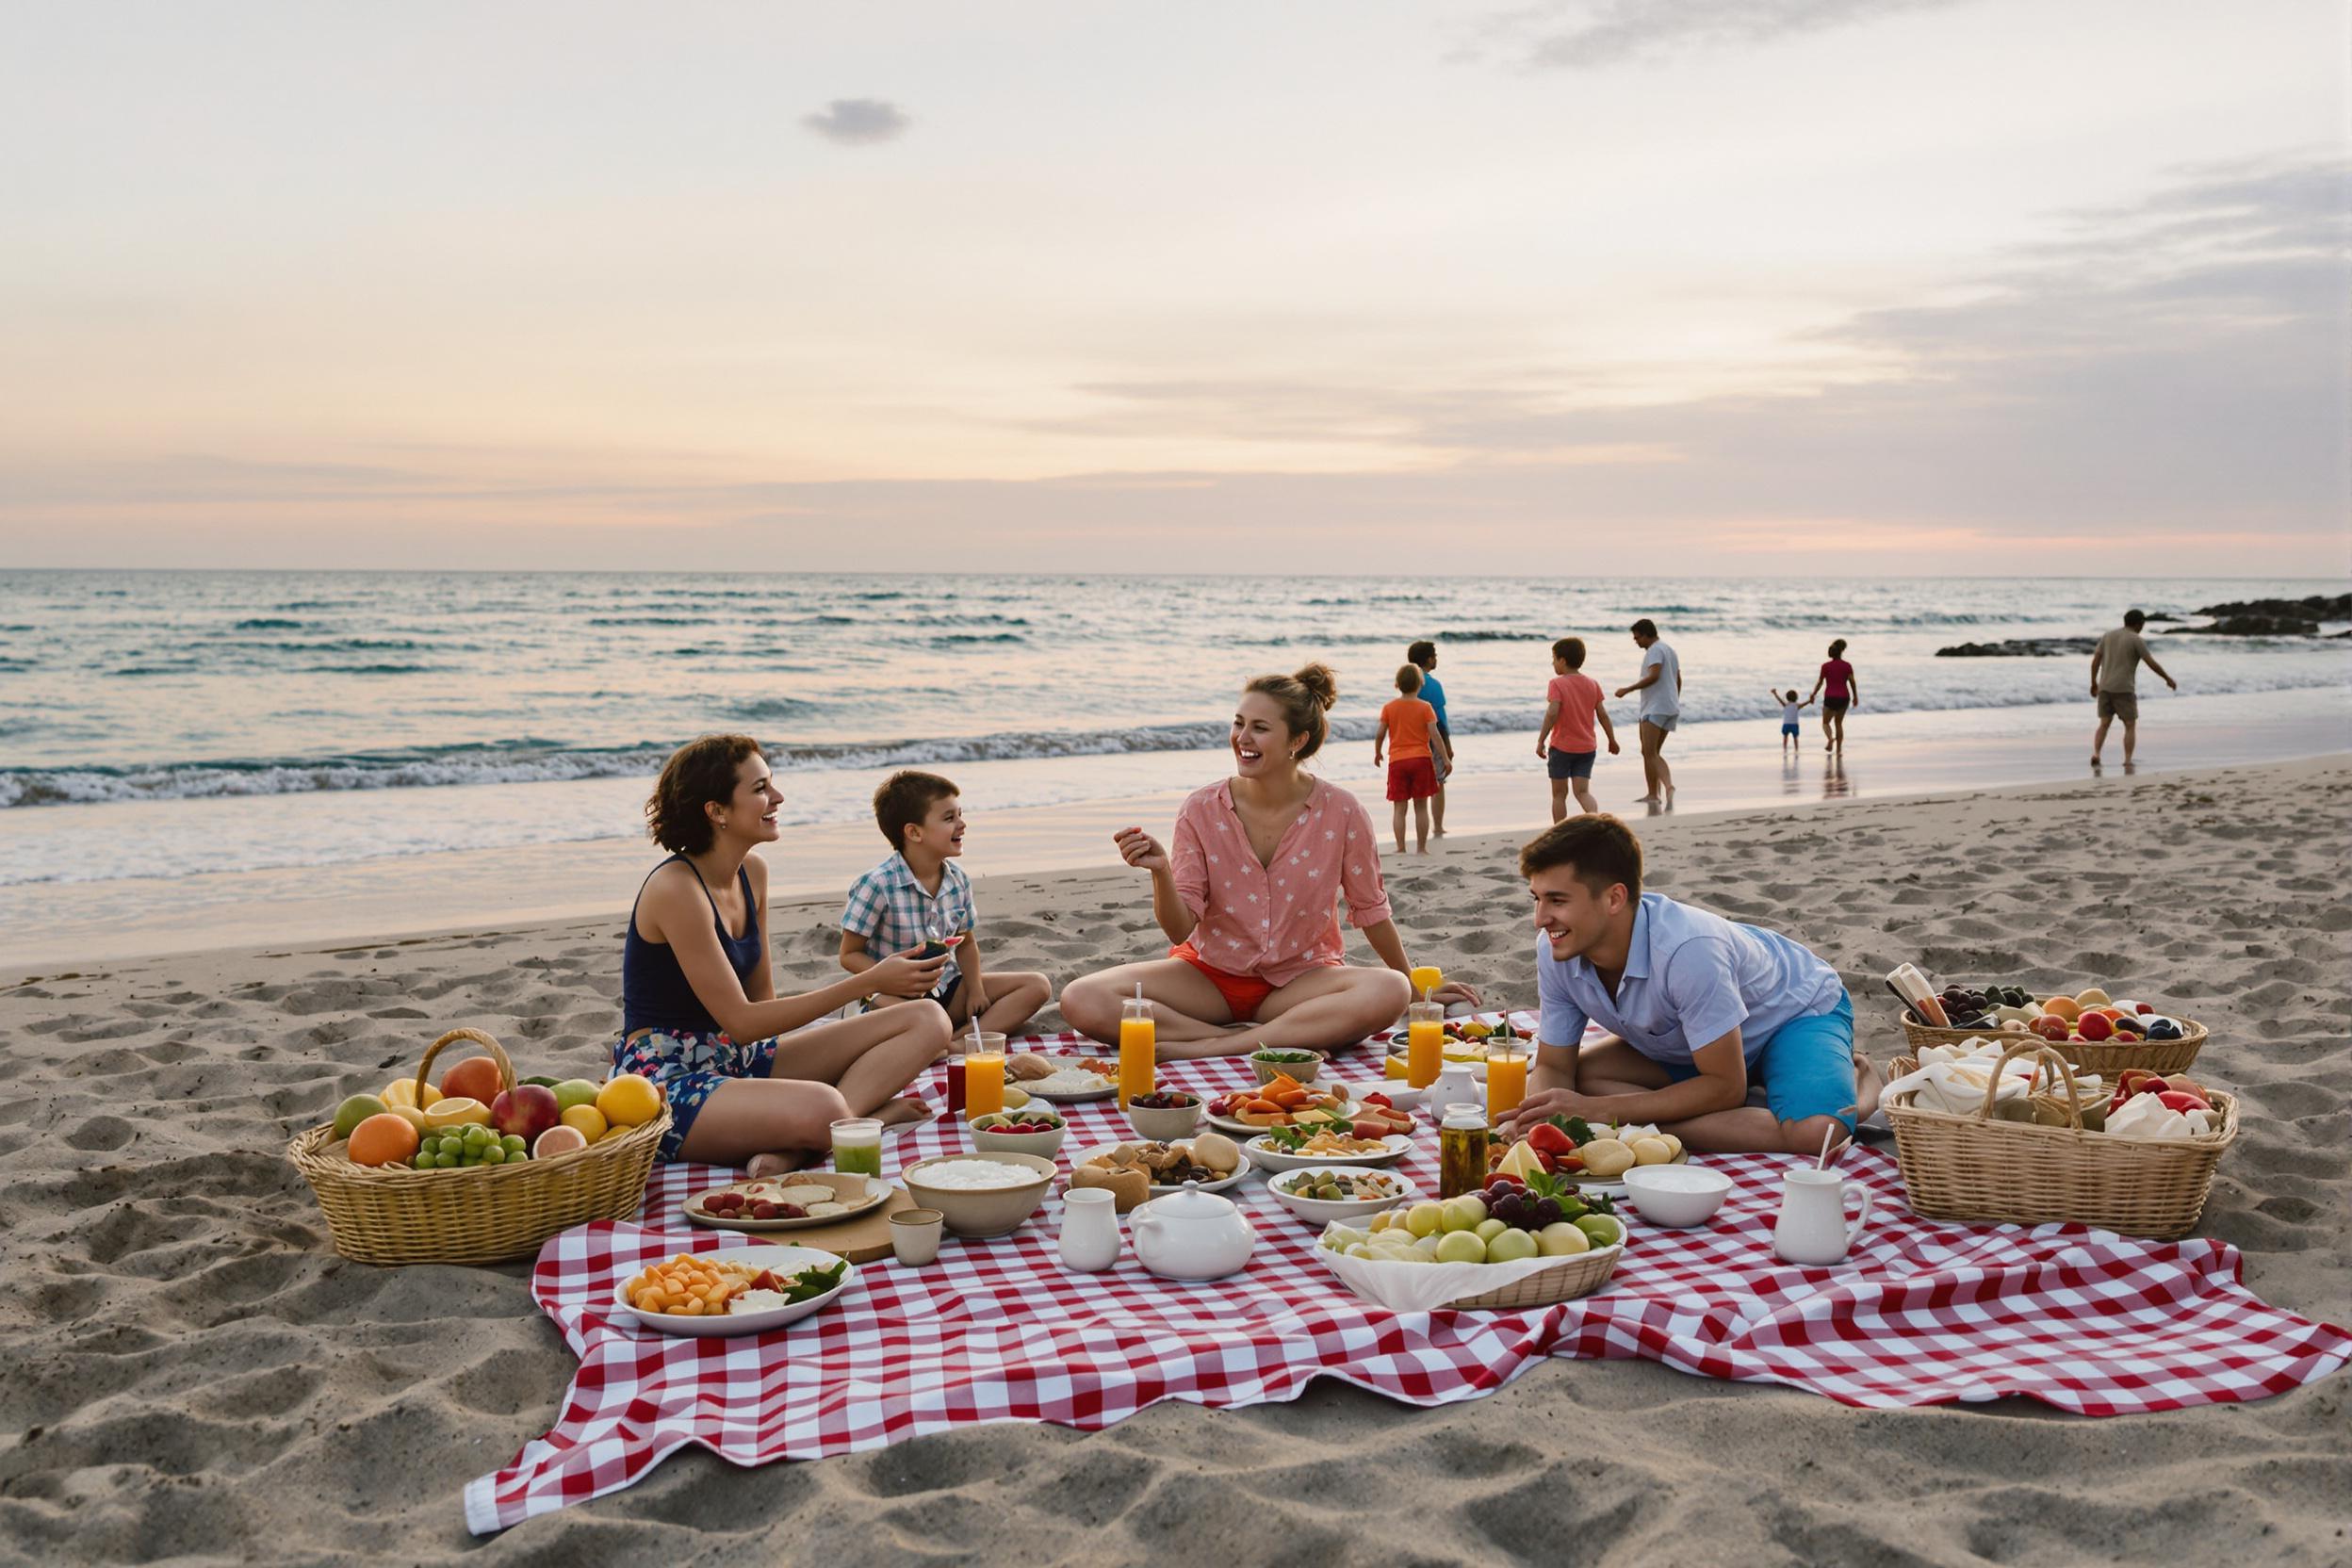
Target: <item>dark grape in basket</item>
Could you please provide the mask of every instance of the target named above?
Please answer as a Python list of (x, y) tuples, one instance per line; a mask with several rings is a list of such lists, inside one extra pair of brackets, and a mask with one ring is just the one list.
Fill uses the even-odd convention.
[(1185, 1108), (1200, 1104), (1199, 1097), (1190, 1094), (1171, 1091), (1156, 1091), (1152, 1093), (1132, 1097), (1129, 1102), (1130, 1107), (1151, 1110)]

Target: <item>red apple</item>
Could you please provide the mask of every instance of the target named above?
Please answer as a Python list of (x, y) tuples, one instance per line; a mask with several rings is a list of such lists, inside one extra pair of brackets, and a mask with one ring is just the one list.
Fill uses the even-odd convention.
[(498, 1094), (491, 1105), (491, 1122), (501, 1135), (520, 1135), (529, 1145), (542, 1133), (559, 1124), (561, 1118), (561, 1107), (553, 1090), (542, 1086), (525, 1084)]
[(503, 1086), (500, 1073), (495, 1062), (485, 1056), (477, 1056), (459, 1061), (446, 1070), (438, 1086), (444, 1097), (476, 1099), (488, 1105), (498, 1097)]

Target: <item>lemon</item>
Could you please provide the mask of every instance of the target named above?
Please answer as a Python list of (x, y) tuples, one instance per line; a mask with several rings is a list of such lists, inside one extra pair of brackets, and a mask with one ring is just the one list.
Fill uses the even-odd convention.
[(425, 1083), (419, 1095), (415, 1078), (402, 1078), (388, 1085), (379, 1097), (389, 1110), (430, 1108), (442, 1098), (440, 1090), (429, 1082)]
[(623, 1073), (607, 1082), (597, 1095), (596, 1108), (612, 1126), (631, 1127), (652, 1121), (662, 1113), (661, 1092), (649, 1079), (631, 1073)]
[(490, 1108), (478, 1100), (467, 1098), (452, 1099), (441, 1098), (426, 1108), (422, 1113), (427, 1128), (435, 1130), (455, 1126), (476, 1125), (486, 1127), (490, 1120)]
[(581, 1133), (590, 1143), (596, 1141), (607, 1131), (609, 1124), (604, 1115), (592, 1104), (580, 1103), (564, 1110), (560, 1118), (562, 1124), (572, 1127)]

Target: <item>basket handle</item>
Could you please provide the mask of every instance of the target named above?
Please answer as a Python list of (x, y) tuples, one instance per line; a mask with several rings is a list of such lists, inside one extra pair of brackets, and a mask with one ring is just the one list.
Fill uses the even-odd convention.
[(2066, 1092), (2071, 1127), (2078, 1131), (2082, 1129), (2082, 1106), (2069, 1062), (2048, 1043), (2037, 1038), (2008, 1047), (1994, 1068), (1980, 1112), (1980, 1119), (1990, 1119), (2003, 1070), (2012, 1060), (2031, 1054), (2038, 1061), (2046, 1059), (2055, 1064)]
[(514, 1089), (517, 1080), (513, 1063), (498, 1042), (487, 1033), (469, 1027), (461, 1027), (443, 1034), (428, 1049), (416, 1073), (416, 1102), (421, 1105), (423, 1090), (427, 1084), (430, 1069), (444, 1048), (455, 1042), (470, 1040), (485, 1047), (500, 1071), (502, 1086), (507, 1090)]

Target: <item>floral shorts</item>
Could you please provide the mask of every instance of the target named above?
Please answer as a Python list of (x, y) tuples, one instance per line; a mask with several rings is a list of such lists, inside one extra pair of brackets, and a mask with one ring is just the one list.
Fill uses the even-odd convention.
[(666, 1164), (679, 1160), (681, 1147), (704, 1103), (728, 1080), (768, 1077), (777, 1051), (775, 1037), (741, 1046), (724, 1033), (669, 1032), (655, 1030), (630, 1039), (616, 1040), (613, 1050), (613, 1072), (644, 1075), (663, 1088), (673, 1120), (660, 1146), (658, 1158)]

